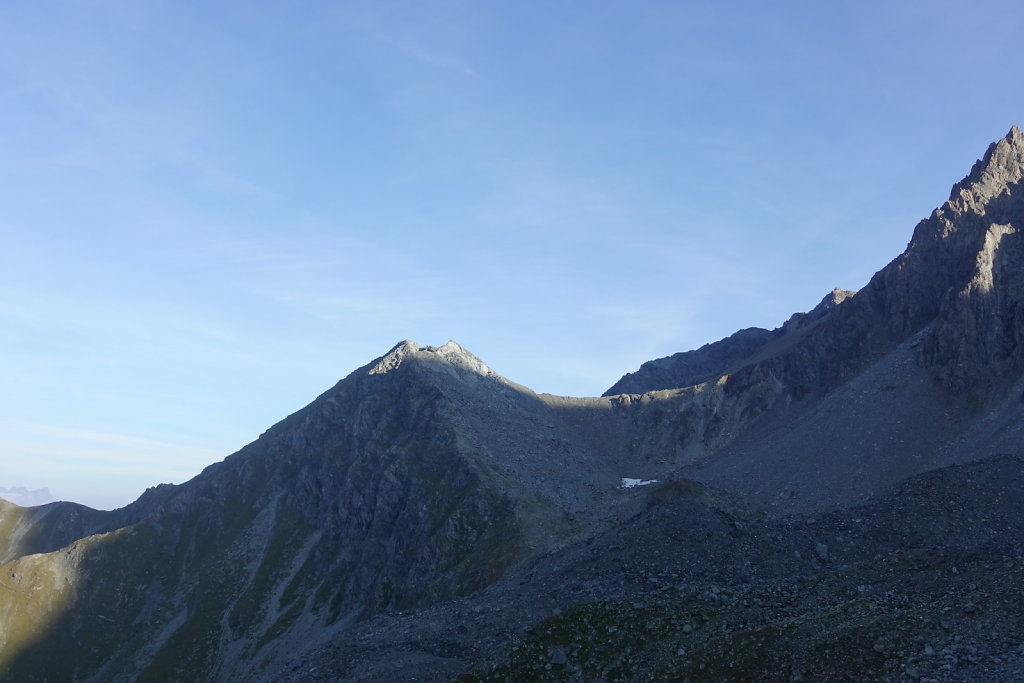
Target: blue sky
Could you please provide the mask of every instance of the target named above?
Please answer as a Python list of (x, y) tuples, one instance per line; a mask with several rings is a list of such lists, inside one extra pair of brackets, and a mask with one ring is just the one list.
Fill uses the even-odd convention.
[(916, 222), (941, 203), (987, 145), (1024, 120), (1024, 92), (1017, 78), (1023, 14), (1016, 3), (888, 2), (212, 2), (9, 2), (0, 18), (0, 486), (49, 487), (55, 496), (105, 508), (123, 505), (157, 482), (181, 482), (243, 444), (403, 338), (437, 346), (454, 338), (504, 375), (537, 391), (595, 396), (645, 360), (700, 346), (746, 326), (776, 327), (795, 311), (808, 310), (832, 287), (858, 288), (904, 248)]

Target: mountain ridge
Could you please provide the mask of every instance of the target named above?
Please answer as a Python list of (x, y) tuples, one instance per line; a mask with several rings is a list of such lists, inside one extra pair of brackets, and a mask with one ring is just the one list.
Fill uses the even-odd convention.
[[(907, 648), (937, 635), (913, 625), (906, 607), (886, 597), (898, 589), (929, 616), (958, 608), (925, 580), (939, 566), (944, 590), (966, 592), (971, 580), (985, 588), (984, 609), (962, 619), (1008, 637), (1015, 629), (998, 596), (1024, 601), (1020, 589), (992, 574), (983, 553), (1015, 569), (1020, 563), (1021, 448), (1024, 437), (1024, 257), (1017, 226), (1023, 226), (1024, 134), (1015, 125), (952, 189), (949, 200), (916, 226), (908, 246), (856, 293), (835, 289), (807, 313), (795, 314), (773, 331), (751, 328), (695, 350), (646, 363), (597, 398), (541, 395), (504, 378), (453, 340), (436, 348), (405, 340), (352, 373), (249, 444), (183, 485), (159, 485), (122, 510), (103, 513), (65, 504), (26, 509), (0, 503), (0, 680), (324, 680), (408, 677), (484, 680), (504, 675), (634, 677), (645, 671), (744, 678), (729, 662), (770, 661), (763, 675), (785, 681), (802, 670), (823, 674), (837, 660), (876, 680), (934, 668)], [(904, 530), (898, 547), (882, 533), (893, 514), (914, 517), (908, 499), (921, 500), (920, 533)], [(1004, 679), (1024, 666), (996, 637), (979, 645), (1000, 659)], [(748, 624), (761, 634), (780, 633), (799, 650), (759, 650)], [(792, 576), (829, 582), (816, 596), (832, 615), (794, 589)], [(823, 641), (808, 642), (792, 622), (829, 625)], [(645, 631), (658, 650), (615, 634)], [(657, 481), (647, 487), (621, 488), (625, 477)], [(594, 647), (594, 623), (611, 650)], [(899, 571), (921, 578), (921, 585), (900, 583)], [(689, 614), (689, 632), (671, 614)], [(1001, 525), (1003, 537), (985, 531), (985, 524)]]

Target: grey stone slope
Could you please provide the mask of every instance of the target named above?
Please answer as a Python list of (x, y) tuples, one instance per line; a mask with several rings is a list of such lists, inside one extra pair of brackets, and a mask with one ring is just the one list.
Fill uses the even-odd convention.
[(941, 681), (1018, 679), (1024, 672), (1024, 655), (1020, 648), (1024, 523), (1024, 464), (1020, 457), (1001, 456), (939, 469), (907, 479), (855, 507), (815, 517), (764, 517), (695, 482), (683, 480), (620, 492), (621, 519), (580, 542), (543, 555), (478, 594), (403, 613), (384, 613), (293, 661), (267, 681), (686, 680), (906, 680), (922, 676)]

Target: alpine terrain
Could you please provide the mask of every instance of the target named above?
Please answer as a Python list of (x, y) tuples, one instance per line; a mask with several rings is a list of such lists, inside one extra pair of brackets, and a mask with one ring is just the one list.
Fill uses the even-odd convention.
[(836, 289), (774, 330), (747, 329), (696, 350), (648, 362), (596, 398), (570, 398), (536, 393), (500, 376), (454, 341), (435, 348), (405, 341), (355, 372), (248, 445), (185, 484), (155, 486), (126, 508), (107, 513), (64, 502), (26, 508), (0, 502), (0, 680), (58, 681), (939, 680), (1024, 680), (1024, 235), (1024, 133), (1014, 126), (953, 188), (949, 200), (916, 226), (907, 248), (857, 292)]

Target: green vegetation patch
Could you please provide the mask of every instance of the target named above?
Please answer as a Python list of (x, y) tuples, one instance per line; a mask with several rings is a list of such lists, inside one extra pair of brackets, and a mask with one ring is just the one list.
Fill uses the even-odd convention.
[(793, 679), (851, 681), (877, 680), (898, 675), (925, 617), (913, 610), (888, 610), (874, 600), (851, 601), (787, 619), (770, 620), (748, 607), (723, 607), (713, 602), (680, 598), (651, 604), (622, 601), (585, 603), (536, 624), (503, 652), (464, 675), (461, 681), (558, 681), (563, 680), (788, 681)]

